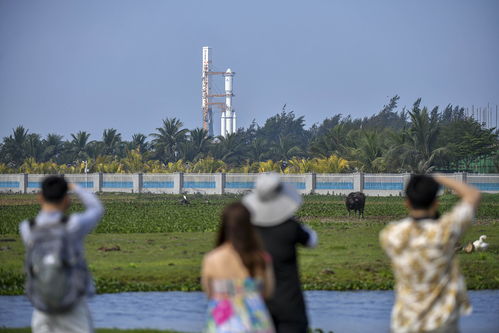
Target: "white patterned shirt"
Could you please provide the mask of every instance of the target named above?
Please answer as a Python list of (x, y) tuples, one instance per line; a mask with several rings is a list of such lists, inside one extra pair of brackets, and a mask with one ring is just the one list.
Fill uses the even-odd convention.
[(472, 205), (461, 201), (450, 211), (437, 220), (430, 219), (416, 220), (409, 218), (388, 224), (380, 233), (380, 244), (390, 258), (396, 281), (395, 289), (396, 293), (395, 303), (392, 311), (391, 328), (393, 332), (423, 332), (437, 329), (458, 318), (460, 314), (471, 314), (471, 307), (468, 298), (464, 279), (460, 272), (458, 261), (455, 255), (455, 246), (462, 235), (474, 218), (474, 209)]

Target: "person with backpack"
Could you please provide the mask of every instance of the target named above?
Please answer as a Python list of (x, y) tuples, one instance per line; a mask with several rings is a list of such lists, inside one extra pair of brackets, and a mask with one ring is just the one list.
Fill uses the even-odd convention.
[[(395, 287), (396, 296), (391, 318), (391, 331), (399, 333), (426, 332), (458, 332), (458, 322), (460, 315), (470, 314), (471, 310), (464, 279), (460, 272), (458, 261), (455, 251), (456, 245), (466, 229), (470, 227), (480, 200), (480, 191), (470, 186), (444, 176), (412, 175), (406, 187), (406, 205), (409, 211), (409, 216), (402, 220), (388, 224), (380, 233), (381, 245), (391, 261), (396, 282)], [(448, 212), (439, 217), (437, 194), (441, 185), (453, 191), (462, 199)]]
[[(27, 275), (26, 282), (26, 294), (35, 308), (33, 313), (31, 325), (33, 333), (90, 333), (94, 331), (90, 313), (87, 305), (86, 298), (94, 294), (94, 286), (84, 256), (84, 240), (87, 234), (91, 232), (103, 216), (104, 208), (96, 196), (74, 184), (67, 183), (63, 176), (48, 176), (41, 182), (41, 193), (37, 196), (41, 206), (39, 214), (34, 218), (20, 223), (20, 231), (26, 250), (25, 270)], [(71, 199), (67, 190), (74, 192), (86, 208), (84, 212), (72, 214), (68, 216), (64, 214), (71, 205)]]
[(308, 321), (304, 299), (299, 277), (296, 246), (316, 247), (318, 241), (316, 233), (298, 221), (294, 216), (302, 203), (302, 197), (293, 186), (282, 181), (277, 173), (261, 174), (257, 179), (254, 191), (244, 197), (242, 201), (251, 213), (251, 220), (262, 238), (265, 248), (272, 258), (273, 268), (275, 275), (275, 291), (273, 297), (266, 301), (270, 311), (274, 324), (277, 333), (306, 333), (308, 328)]

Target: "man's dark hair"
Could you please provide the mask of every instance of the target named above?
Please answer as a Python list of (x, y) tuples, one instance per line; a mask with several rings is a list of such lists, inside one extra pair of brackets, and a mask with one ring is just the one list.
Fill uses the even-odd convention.
[(41, 189), (42, 187), (42, 195), (45, 201), (52, 203), (59, 203), (63, 200), (66, 195), (68, 191), (68, 185), (66, 181), (63, 176), (47, 176), (42, 182)]
[(406, 187), (406, 195), (413, 209), (428, 209), (432, 205), (435, 200), (440, 187), (438, 183), (431, 176), (421, 175), (412, 175)]

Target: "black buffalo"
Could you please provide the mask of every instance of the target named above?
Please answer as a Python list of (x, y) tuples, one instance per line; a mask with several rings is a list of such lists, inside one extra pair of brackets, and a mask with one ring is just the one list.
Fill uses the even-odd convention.
[(365, 198), (366, 198), (364, 194), (360, 192), (351, 192), (347, 197), (345, 202), (348, 213), (350, 217), (350, 213), (353, 209), (355, 216), (358, 212), (359, 216), (360, 217), (364, 217)]

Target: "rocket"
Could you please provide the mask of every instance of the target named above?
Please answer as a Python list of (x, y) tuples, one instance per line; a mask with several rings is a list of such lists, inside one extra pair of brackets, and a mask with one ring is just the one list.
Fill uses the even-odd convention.
[(235, 112), (232, 107), (232, 97), (234, 96), (232, 92), (233, 88), (233, 78), (234, 74), (229, 67), (224, 74), (225, 82), (225, 109), (222, 113), (221, 122), (221, 134), (225, 137), (229, 134), (235, 133), (237, 129), (236, 124), (236, 117)]

